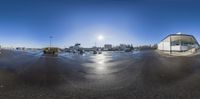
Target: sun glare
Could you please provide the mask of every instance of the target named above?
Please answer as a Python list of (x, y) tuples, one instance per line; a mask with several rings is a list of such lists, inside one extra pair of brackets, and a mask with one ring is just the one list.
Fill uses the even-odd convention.
[(105, 38), (101, 35), (99, 35), (98, 38), (98, 40), (103, 40)]

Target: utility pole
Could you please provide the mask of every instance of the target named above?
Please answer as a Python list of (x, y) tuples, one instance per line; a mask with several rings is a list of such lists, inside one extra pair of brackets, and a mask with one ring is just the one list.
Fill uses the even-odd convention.
[(171, 34), (170, 36), (170, 55), (172, 52), (172, 45), (171, 38)]
[(179, 42), (180, 50), (182, 53), (182, 40), (181, 42), (182, 38), (180, 33), (180, 41)]

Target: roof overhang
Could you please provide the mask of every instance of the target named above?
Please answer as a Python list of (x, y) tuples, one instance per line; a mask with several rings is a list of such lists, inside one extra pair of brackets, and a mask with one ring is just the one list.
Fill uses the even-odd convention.
[(161, 41), (163, 42), (167, 42), (180, 41), (184, 41), (188, 42), (195, 43), (199, 46), (199, 44), (195, 38), (194, 36), (185, 34), (171, 34), (169, 35)]

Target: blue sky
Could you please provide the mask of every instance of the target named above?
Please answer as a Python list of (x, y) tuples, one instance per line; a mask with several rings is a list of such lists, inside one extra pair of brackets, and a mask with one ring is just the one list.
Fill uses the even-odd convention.
[[(195, 36), (198, 41), (200, 41), (200, 28), (199, 30), (200, 22), (200, 2), (192, 0), (123, 0), (0, 0), (0, 45), (5, 46), (11, 46), (40, 47), (44, 47), (49, 45), (49, 35), (53, 36), (52, 42), (54, 46), (63, 47), (68, 47), (76, 43), (81, 43), (85, 47), (89, 47), (94, 46), (95, 42), (100, 46), (106, 43), (117, 45), (121, 43), (130, 44), (130, 43), (135, 46), (147, 44), (153, 44), (157, 43), (162, 39), (169, 34), (179, 32), (190, 34)], [(103, 35), (105, 39), (101, 41), (97, 40), (98, 35)]]

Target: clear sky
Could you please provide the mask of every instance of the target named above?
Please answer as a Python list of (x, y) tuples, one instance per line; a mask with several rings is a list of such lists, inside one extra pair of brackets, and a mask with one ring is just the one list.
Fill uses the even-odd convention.
[[(40, 47), (44, 47), (49, 45), (49, 35), (53, 36), (52, 43), (53, 41), (53, 46), (64, 47), (68, 47), (76, 43), (81, 43), (85, 47), (89, 47), (94, 46), (95, 42), (100, 46), (106, 43), (117, 45), (121, 43), (130, 44), (131, 42), (134, 46), (148, 44), (153, 44), (157, 43), (169, 34), (179, 32), (190, 34), (195, 36), (198, 41), (200, 41), (200, 2), (192, 0), (123, 0), (0, 0), (0, 45), (5, 46), (11, 46)], [(101, 41), (97, 40), (98, 35), (104, 35), (104, 40)]]

